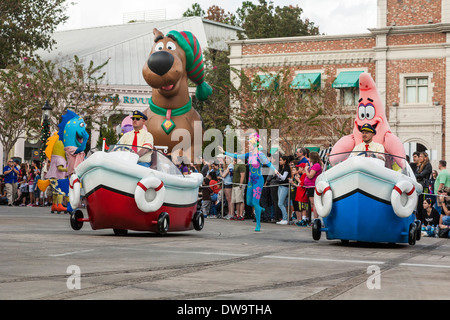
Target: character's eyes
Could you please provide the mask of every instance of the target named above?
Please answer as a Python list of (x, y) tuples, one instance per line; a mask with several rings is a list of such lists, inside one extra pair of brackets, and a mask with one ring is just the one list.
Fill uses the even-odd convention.
[(372, 104), (368, 104), (367, 106), (366, 104), (365, 111), (366, 119), (370, 120), (374, 118), (375, 114), (375, 109), (373, 105)]
[(358, 107), (358, 116), (360, 120), (364, 120), (366, 117), (366, 107), (362, 104), (361, 103)]
[(368, 119), (369, 120), (373, 119), (375, 115), (375, 109), (373, 105), (369, 103), (368, 105), (360, 104), (358, 107), (358, 116), (360, 120)]
[(83, 121), (81, 124), (80, 122), (80, 127), (83, 127), (81, 128), (85, 127), (85, 123)]
[(170, 41), (168, 42), (167, 43), (167, 49), (172, 51), (176, 50), (177, 47), (176, 47), (175, 43), (174, 43)]
[[(168, 43), (167, 41), (166, 48), (169, 50), (173, 51), (177, 49), (177, 47), (175, 43), (170, 41)], [(155, 51), (162, 51), (164, 48), (164, 43), (162, 42), (160, 42), (155, 45)]]

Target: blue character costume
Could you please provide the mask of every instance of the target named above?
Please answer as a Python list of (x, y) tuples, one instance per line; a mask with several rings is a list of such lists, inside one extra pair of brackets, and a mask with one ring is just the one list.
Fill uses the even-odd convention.
[(40, 190), (45, 191), (48, 186), (52, 186), (54, 198), (53, 201), (52, 212), (57, 211), (65, 211), (72, 212), (73, 210), (69, 202), (66, 208), (62, 206), (62, 198), (68, 195), (69, 187), (69, 181), (68, 177), (73, 173), (75, 168), (84, 160), (85, 156), (84, 152), (89, 136), (86, 130), (86, 125), (83, 119), (69, 109), (62, 117), (62, 121), (58, 126), (59, 132), (53, 134), (47, 141), (47, 147), (45, 151), (46, 155), (51, 161), (49, 170), (50, 174), (47, 172), (47, 180), (42, 180), (38, 181), (38, 186)]
[(224, 154), (237, 159), (248, 160), (249, 168), (249, 176), (247, 188), (246, 199), (247, 204), (255, 209), (256, 225), (255, 231), (260, 232), (260, 222), (262, 210), (265, 210), (260, 205), (260, 200), (264, 183), (264, 179), (262, 175), (262, 166), (266, 165), (277, 173), (279, 172), (276, 169), (268, 159), (264, 153), (258, 150), (259, 135), (255, 133), (249, 136), (250, 149), (250, 153), (240, 154), (233, 154), (225, 151)]
[[(85, 159), (85, 154), (84, 152), (89, 136), (86, 130), (86, 125), (83, 119), (74, 112), (68, 109), (66, 113), (62, 117), (62, 122), (58, 125), (59, 131), (59, 139), (63, 142), (67, 163), (67, 177), (71, 176), (74, 172), (75, 168)], [(69, 201), (66, 209), (70, 212), (74, 211)], [(69, 180), (68, 178), (67, 178), (67, 185)]]
[(61, 141), (63, 142), (67, 160), (67, 166), (68, 170), (67, 175), (70, 176), (73, 174), (74, 170), (85, 158), (85, 154), (84, 152), (89, 136), (86, 130), (86, 125), (83, 119), (69, 109), (62, 117), (62, 122), (58, 125), (59, 131), (58, 135)]

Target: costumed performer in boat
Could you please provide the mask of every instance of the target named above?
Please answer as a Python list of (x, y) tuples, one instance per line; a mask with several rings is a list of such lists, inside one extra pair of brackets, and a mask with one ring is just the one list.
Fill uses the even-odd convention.
[(262, 166), (266, 165), (274, 171), (279, 176), (281, 175), (276, 168), (271, 163), (263, 152), (259, 151), (258, 146), (260, 139), (258, 133), (254, 133), (249, 136), (249, 152), (244, 154), (236, 154), (225, 152), (223, 148), (219, 145), (219, 151), (228, 156), (236, 159), (247, 160), (248, 158), (249, 170), (249, 176), (246, 197), (246, 204), (254, 208), (256, 220), (256, 226), (255, 231), (259, 233), (261, 225), (260, 223), (262, 210), (264, 210), (260, 205), (260, 200), (264, 183), (264, 179), (262, 175)]
[[(400, 158), (406, 158), (405, 150), (401, 141), (397, 136), (392, 133), (387, 119), (383, 103), (375, 84), (370, 74), (364, 72), (360, 74), (359, 81), (359, 85), (360, 95), (359, 104), (356, 111), (356, 118), (354, 124), (353, 133), (343, 137), (334, 145), (329, 159), (333, 165), (345, 159), (346, 155), (344, 153), (352, 151), (358, 144), (362, 143), (362, 133), (361, 129), (365, 124), (369, 124), (378, 133), (373, 137), (373, 141), (383, 145), (385, 152)], [(403, 162), (396, 158), (394, 159), (401, 168), (403, 168)]]
[[(144, 129), (144, 125), (148, 118), (145, 114), (135, 109), (131, 118), (133, 126), (133, 130), (127, 132), (122, 136), (118, 142), (118, 144), (129, 145), (133, 145), (132, 149), (140, 156), (138, 164), (146, 167), (150, 167), (152, 151), (149, 149), (153, 149), (153, 136), (151, 133)], [(146, 148), (137, 148), (139, 147), (148, 147)]]
[[(385, 159), (383, 155), (382, 155), (385, 151), (384, 146), (381, 144), (374, 141), (373, 142), (373, 138), (376, 134), (376, 130), (369, 124), (367, 123), (360, 127), (359, 131), (361, 132), (363, 142), (355, 146), (353, 150), (354, 152), (349, 156), (361, 155), (370, 156), (370, 152), (374, 152), (378, 153), (376, 157), (384, 161)], [(361, 153), (355, 153), (359, 151)]]

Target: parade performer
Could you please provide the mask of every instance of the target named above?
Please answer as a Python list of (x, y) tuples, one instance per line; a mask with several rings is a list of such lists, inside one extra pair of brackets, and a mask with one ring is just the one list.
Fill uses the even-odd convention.
[(89, 135), (86, 130), (86, 125), (83, 119), (69, 109), (62, 117), (62, 121), (58, 126), (59, 130), (58, 134), (60, 139), (63, 143), (67, 161), (67, 177), (73, 174), (74, 170), (85, 158), (85, 150)]
[(131, 145), (134, 152), (140, 156), (138, 164), (146, 167), (150, 167), (152, 151), (153, 147), (153, 137), (151, 133), (147, 131), (144, 127), (144, 123), (147, 119), (147, 116), (138, 110), (134, 110), (132, 117), (132, 126), (133, 130), (126, 133), (120, 138), (117, 144)]
[(280, 173), (277, 170), (267, 158), (263, 152), (259, 151), (258, 146), (260, 139), (258, 133), (254, 133), (249, 136), (249, 152), (244, 154), (236, 154), (225, 152), (221, 146), (219, 146), (219, 151), (226, 155), (236, 159), (248, 160), (249, 168), (249, 177), (247, 187), (246, 200), (246, 204), (254, 208), (256, 220), (256, 226), (255, 231), (260, 232), (260, 226), (261, 214), (263, 209), (260, 205), (260, 200), (264, 183), (264, 179), (262, 175), (262, 166), (265, 165), (274, 170), (277, 175)]
[(67, 211), (67, 208), (63, 204), (63, 197), (68, 194), (68, 180), (66, 176), (68, 170), (67, 166), (66, 155), (63, 144), (59, 137), (58, 133), (55, 132), (52, 136), (48, 138), (45, 151), (47, 158), (50, 159), (50, 166), (46, 175), (46, 180), (39, 180), (37, 184), (39, 189), (44, 193), (49, 185), (52, 189), (52, 203), (51, 212), (58, 212)]
[[(350, 152), (358, 145), (363, 142), (361, 128), (368, 123), (378, 133), (373, 137), (373, 141), (384, 146), (385, 152), (403, 158), (406, 156), (403, 144), (397, 136), (392, 133), (388, 122), (383, 104), (373, 79), (368, 73), (360, 73), (359, 82), (360, 98), (353, 130), (352, 134), (342, 137), (334, 146), (330, 155), (341, 153)], [(339, 156), (330, 157), (331, 163), (336, 163), (342, 160)], [(403, 163), (398, 160), (397, 164), (403, 167)]]

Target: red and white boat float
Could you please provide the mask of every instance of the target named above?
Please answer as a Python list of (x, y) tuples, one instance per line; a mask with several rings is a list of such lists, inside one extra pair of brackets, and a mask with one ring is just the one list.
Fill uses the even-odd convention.
[(70, 179), (69, 199), (73, 208), (78, 208), (80, 203), (80, 194), (84, 197), (89, 218), (85, 218), (81, 209), (75, 209), (70, 218), (71, 225), (74, 230), (80, 230), (85, 222), (89, 222), (93, 230), (112, 228), (116, 235), (125, 235), (130, 230), (155, 232), (161, 234), (174, 231), (201, 230), (204, 224), (204, 217), (197, 209), (198, 192), (203, 180), (202, 174), (198, 173), (183, 175), (169, 159), (157, 150), (153, 150), (152, 159), (150, 168), (138, 164), (139, 155), (131, 151), (131, 146), (116, 145), (109, 148), (109, 152), (99, 151), (95, 152), (79, 165)]

